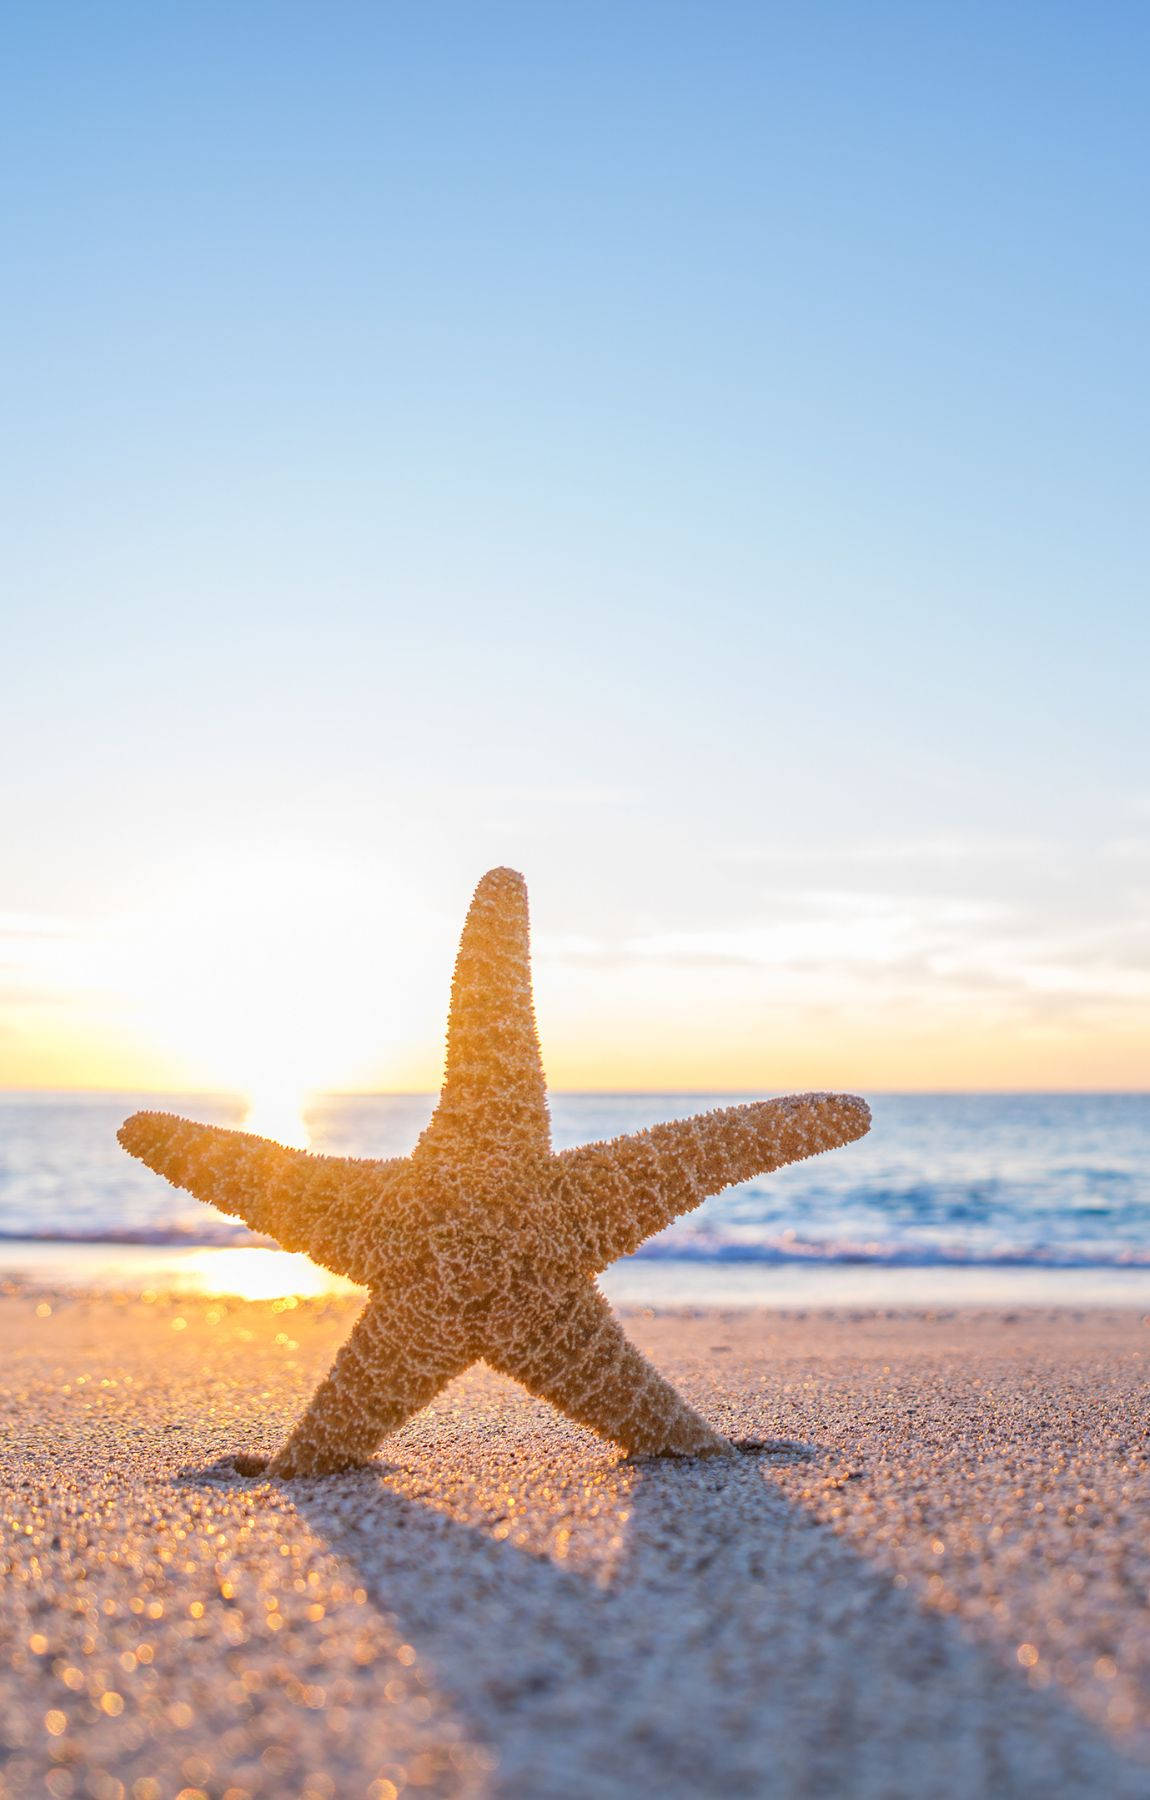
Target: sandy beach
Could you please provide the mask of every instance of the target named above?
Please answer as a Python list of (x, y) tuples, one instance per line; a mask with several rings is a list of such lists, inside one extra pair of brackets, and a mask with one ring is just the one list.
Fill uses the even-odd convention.
[(729, 1462), (633, 1464), (482, 1368), (456, 1382), (365, 1471), (284, 1488), (212, 1470), (228, 1452), (274, 1448), (349, 1326), (356, 1300), (263, 1303), (171, 1296), (116, 1299), (15, 1289), (0, 1301), (4, 1427), (3, 1794), (142, 1800), (288, 1795), (389, 1800), (401, 1793), (532, 1797), (659, 1795), (1145, 1795), (1150, 1789), (1150, 1320), (1134, 1310), (803, 1314), (742, 1310), (628, 1314), (631, 1333), (690, 1398), (733, 1437), (767, 1442)]

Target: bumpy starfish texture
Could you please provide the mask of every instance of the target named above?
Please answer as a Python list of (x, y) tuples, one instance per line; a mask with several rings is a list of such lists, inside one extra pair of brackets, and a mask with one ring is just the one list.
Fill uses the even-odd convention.
[(719, 1454), (732, 1448), (631, 1345), (596, 1284), (596, 1275), (674, 1219), (730, 1185), (858, 1138), (870, 1128), (867, 1104), (851, 1095), (809, 1094), (726, 1108), (553, 1155), (530, 975), (527, 897), (523, 877), (508, 869), (494, 869), (479, 883), (464, 927), (452, 986), (445, 1081), (434, 1116), (409, 1158), (383, 1161), (335, 1158), (289, 1149), (263, 1138), (152, 1112), (135, 1113), (117, 1134), (125, 1148), (176, 1185), (371, 1291), (364, 1311), (299, 1423), (269, 1467), (280, 1478), (321, 1475), (362, 1461), (455, 1376), (480, 1357), (631, 1454)]

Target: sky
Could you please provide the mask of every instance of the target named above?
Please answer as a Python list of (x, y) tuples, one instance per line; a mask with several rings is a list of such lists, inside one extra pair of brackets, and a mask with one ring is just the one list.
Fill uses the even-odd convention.
[(473, 884), (490, 865), (521, 868), (532, 894), (538, 1014), (550, 1081), (567, 1088), (1133, 1088), (1150, 1085), (1150, 786), (1148, 669), (1150, 11), (1139, 5), (592, 3), (117, 4), (11, 0), (0, 23), (0, 362), (0, 1086), (210, 1090), (429, 1089), (438, 1081), (452, 953)]

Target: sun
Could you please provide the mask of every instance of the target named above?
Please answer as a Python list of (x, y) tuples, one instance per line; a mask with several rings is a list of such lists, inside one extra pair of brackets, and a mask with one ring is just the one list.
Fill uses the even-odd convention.
[(443, 925), (407, 878), (370, 860), (324, 854), (317, 846), (297, 845), (210, 855), (153, 874), (141, 910), (123, 921), (109, 975), (138, 1041), (149, 1048), (157, 1064), (182, 1071), (173, 1085), (245, 1096), (244, 1128), (292, 1147), (308, 1147), (306, 1113), (311, 1095), (411, 1084), (411, 1045), (442, 1008)]

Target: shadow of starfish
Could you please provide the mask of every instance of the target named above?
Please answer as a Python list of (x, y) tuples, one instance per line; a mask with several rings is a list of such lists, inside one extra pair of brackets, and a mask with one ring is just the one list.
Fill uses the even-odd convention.
[[(989, 1652), (970, 1642), (955, 1621), (925, 1609), (769, 1483), (765, 1464), (774, 1456), (810, 1455), (810, 1447), (773, 1445), (731, 1460), (590, 1463), (513, 1427), (500, 1441), (501, 1478), (452, 1487), (438, 1475), (433, 1444), (404, 1460), (281, 1488), (280, 1496), (354, 1571), (357, 1580), (416, 1648), (420, 1665), (498, 1766), (492, 1789), (503, 1800), (612, 1800), (649, 1790), (663, 1796), (697, 1795), (972, 1796), (1143, 1796), (1147, 1778), (1053, 1692), (1037, 1692)], [(477, 1441), (464, 1467), (482, 1469), (486, 1451)], [(199, 1479), (232, 1480), (221, 1466)]]

